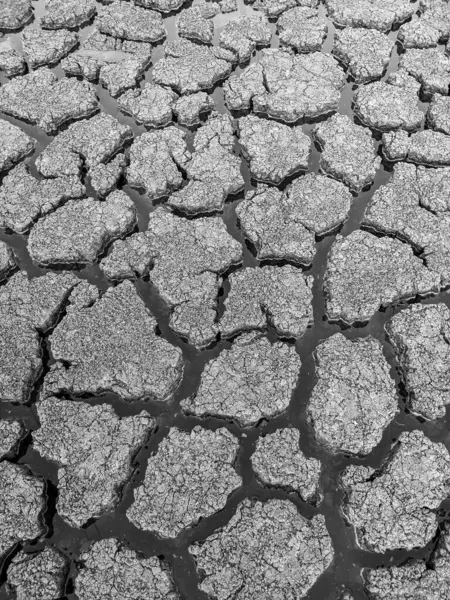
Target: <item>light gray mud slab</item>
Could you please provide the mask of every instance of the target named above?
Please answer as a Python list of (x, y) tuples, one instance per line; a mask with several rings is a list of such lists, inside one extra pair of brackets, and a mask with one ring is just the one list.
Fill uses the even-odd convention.
[(238, 10), (238, 7), (237, 0), (220, 0), (219, 3), (221, 13), (225, 14), (228, 13), (233, 12)]
[(2, 557), (19, 542), (30, 542), (43, 535), (46, 530), (43, 519), (43, 512), (45, 507), (44, 490), (44, 481), (39, 477), (33, 476), (25, 466), (13, 464), (4, 460), (0, 465), (0, 483), (2, 491), (0, 498), (0, 512), (2, 524), (0, 532), (0, 556)]
[(248, 16), (241, 16), (234, 20), (227, 23), (221, 32), (219, 38), (219, 45), (236, 54), (239, 62), (246, 62), (250, 59), (257, 46), (269, 46), (272, 35), (268, 21), (261, 15), (256, 14)]
[(127, 163), (123, 153), (119, 153), (111, 161), (105, 164), (101, 163), (91, 168), (90, 171), (91, 185), (100, 197), (104, 197), (112, 191), (117, 185), (119, 180), (123, 174)]
[(450, 7), (446, 1), (437, 0), (421, 0), (420, 7), (422, 13), (419, 19), (404, 24), (399, 28), (398, 38), (404, 48), (427, 48), (437, 46), (439, 42), (442, 42), (448, 39), (450, 34)]
[(0, 120), (0, 136), (2, 143), (0, 150), (0, 172), (9, 169), (19, 162), (33, 151), (37, 142), (18, 127), (4, 120)]
[(295, 55), (281, 49), (264, 49), (261, 53), (260, 61), (249, 66), (239, 75), (233, 74), (224, 84), (225, 103), (229, 109), (235, 111), (252, 109), (255, 113), (261, 113), (290, 124), (302, 119), (318, 117), (336, 111), (339, 105), (340, 91), (346, 80), (344, 70), (332, 56), (318, 52), (305, 55)]
[(47, 133), (53, 132), (66, 122), (73, 119), (85, 118), (97, 111), (99, 107), (94, 87), (90, 84), (73, 78), (65, 78), (58, 80), (57, 76), (46, 67), (44, 67), (25, 75), (17, 77), (0, 88), (0, 110), (21, 120), (36, 125), (41, 128)]
[(155, 600), (182, 600), (176, 588), (171, 573), (167, 565), (157, 557), (146, 558), (127, 547), (117, 540), (109, 538), (94, 543), (85, 551), (81, 554), (82, 568), (75, 580), (75, 592), (79, 600), (99, 600), (109, 598), (116, 600), (141, 600), (146, 597)]
[(20, 442), (24, 436), (24, 427), (20, 421), (12, 420), (2, 420), (0, 423), (0, 459), (8, 458), (12, 458), (16, 455), (18, 448)]
[(179, 36), (207, 44), (212, 42), (214, 35), (214, 23), (212, 19), (220, 12), (219, 4), (212, 2), (200, 2), (200, 3), (186, 9), (181, 13), (176, 22)]
[(106, 512), (114, 509), (121, 497), (121, 490), (130, 478), (133, 470), (132, 461), (135, 455), (148, 436), (155, 422), (144, 412), (134, 416), (123, 418), (117, 416), (113, 408), (105, 404), (94, 406), (77, 401), (48, 397), (37, 403), (37, 411), (41, 427), (33, 433), (33, 447), (43, 458), (55, 462), (58, 467), (58, 495), (56, 506), (59, 516), (74, 527), (81, 527), (91, 519), (98, 518)]
[(444, 96), (440, 94), (435, 94), (433, 97), (428, 109), (427, 118), (428, 125), (435, 130), (450, 135), (450, 99), (448, 96)]
[(163, 48), (163, 56), (155, 65), (153, 69), (153, 82), (170, 87), (180, 94), (191, 93), (212, 88), (215, 84), (229, 76), (236, 56), (227, 50), (216, 47), (196, 44), (187, 40), (180, 39), (166, 43)]
[(24, 54), (30, 67), (34, 69), (43, 65), (52, 65), (57, 63), (73, 49), (78, 43), (78, 35), (74, 32), (63, 29), (55, 31), (35, 28), (25, 29), (21, 36)]
[(137, 215), (135, 206), (130, 198), (122, 190), (116, 190), (104, 200), (95, 200), (91, 198), (80, 200), (71, 200), (54, 212), (39, 220), (31, 230), (28, 241), (28, 250), (33, 261), (37, 264), (44, 267), (56, 267), (60, 265), (69, 265), (78, 266), (96, 262), (107, 246), (117, 239), (124, 237), (132, 231), (137, 225)]
[(135, 3), (138, 6), (158, 11), (162, 13), (168, 13), (179, 10), (186, 2), (188, 0), (136, 0)]
[(301, 127), (291, 127), (282, 123), (260, 118), (254, 115), (249, 115), (239, 119), (239, 138), (243, 151), (249, 162), (251, 174), (256, 180), (275, 184), (279, 184), (284, 179), (301, 170), (307, 170), (311, 148), (311, 142), (308, 136), (302, 132)]
[(52, 29), (73, 28), (78, 27), (89, 21), (96, 14), (97, 6), (95, 0), (45, 0), (45, 12), (40, 21), (42, 27), (48, 29)]
[(324, 290), (326, 298), (326, 311), (328, 318), (333, 321), (341, 321), (348, 324), (368, 321), (377, 310), (405, 299), (414, 298), (418, 295), (425, 295), (437, 293), (440, 287), (440, 276), (426, 267), (420, 259), (414, 255), (411, 246), (394, 239), (385, 237), (380, 238), (368, 232), (358, 230), (345, 237), (338, 235), (330, 251), (324, 279)]
[(94, 23), (101, 33), (107, 34), (113, 37), (136, 41), (155, 43), (165, 38), (166, 34), (163, 21), (160, 14), (151, 10), (147, 10), (128, 1), (116, 0), (114, 2), (103, 7), (99, 11)]
[(53, 178), (63, 176), (69, 177), (74, 176), (79, 176), (83, 166), (89, 169), (107, 161), (116, 154), (133, 135), (132, 130), (129, 126), (122, 124), (110, 115), (101, 113), (89, 119), (77, 122), (72, 124), (64, 131), (59, 134), (40, 154), (36, 160), (36, 166), (38, 170), (44, 177)]
[(17, 600), (56, 600), (64, 596), (65, 581), (67, 576), (69, 563), (67, 559), (57, 550), (51, 547), (47, 547), (38, 553), (29, 554), (22, 552), (14, 557), (7, 571), (7, 588)]
[(320, 159), (320, 169), (327, 174), (343, 182), (353, 190), (358, 192), (368, 185), (372, 183), (381, 164), (381, 159), (377, 154), (375, 142), (370, 132), (366, 128), (356, 125), (347, 115), (335, 114), (327, 121), (317, 125), (314, 130), (314, 136), (323, 149)]
[(60, 365), (55, 390), (62, 389), (75, 394), (113, 392), (128, 401), (149, 397), (162, 401), (169, 398), (181, 379), (183, 367), (182, 352), (155, 334), (156, 320), (149, 313), (143, 301), (138, 295), (132, 283), (125, 281), (120, 285), (108, 289), (101, 298), (91, 306), (76, 305), (54, 330), (50, 337), (52, 355)]
[(320, 499), (320, 492), (319, 481), (321, 469), (321, 464), (319, 460), (305, 457), (299, 446), (300, 435), (297, 429), (284, 428), (258, 438), (255, 450), (251, 457), (252, 467), (257, 477), (264, 486), (280, 488), (297, 492), (305, 501), (315, 504)]
[(287, 10), (296, 7), (296, 6), (312, 8), (316, 8), (320, 0), (257, 0), (253, 4), (253, 8), (261, 11), (266, 14), (270, 18), (276, 18)]
[(446, 448), (442, 443), (433, 443), (419, 430), (401, 433), (389, 456), (381, 468), (375, 471), (372, 467), (349, 465), (342, 475), (342, 486), (345, 492), (343, 509), (345, 517), (355, 530), (358, 543), (362, 548), (382, 553), (389, 550), (400, 549), (410, 550), (423, 547), (435, 536), (438, 524), (437, 517), (437, 510), (442, 501), (447, 497), (450, 489), (450, 457)]
[(450, 82), (450, 58), (444, 54), (437, 48), (429, 49), (410, 49), (400, 56), (399, 65), (399, 69), (405, 69), (411, 76), (415, 77), (422, 87), (422, 91), (426, 94), (440, 93), (446, 95), (448, 94)]
[(55, 322), (71, 291), (78, 281), (74, 275), (51, 273), (29, 280), (25, 274), (20, 272), (13, 275), (0, 289), (0, 399), (5, 402), (25, 403), (29, 400), (31, 389), (43, 370), (40, 333), (49, 329)]
[(333, 453), (344, 453), (358, 456), (368, 454), (380, 443), (384, 431), (396, 414), (398, 407), (395, 382), (390, 376), (390, 367), (384, 357), (381, 342), (371, 337), (349, 341), (339, 332), (320, 344), (315, 352), (316, 369), (315, 374), (317, 382), (313, 390), (307, 410), (308, 418), (317, 441)]
[(374, 29), (356, 28), (346, 28), (348, 29), (336, 30), (333, 50), (333, 54), (347, 66), (356, 83), (365, 83), (382, 77), (388, 65), (393, 48), (395, 44), (388, 36)]
[(172, 117), (173, 107), (178, 97), (173, 91), (164, 87), (150, 83), (145, 83), (144, 87), (134, 90), (130, 90), (126, 92), (118, 98), (118, 106), (124, 113), (129, 114), (138, 122), (150, 127), (162, 127), (171, 123)]
[(33, 13), (31, 0), (2, 0), (0, 4), (0, 29), (5, 30), (15, 30), (20, 28), (31, 20)]
[(235, 339), (230, 349), (225, 349), (215, 358), (206, 364), (198, 391), (191, 397), (181, 401), (181, 406), (185, 412), (204, 417), (209, 415), (234, 419), (243, 426), (250, 426), (261, 420), (277, 415), (287, 409), (298, 378), (301, 365), (300, 359), (293, 346), (281, 342), (271, 343), (259, 333), (246, 333)]
[(189, 547), (201, 579), (199, 589), (211, 597), (226, 598), (233, 597), (237, 600), (268, 600), (275, 597), (303, 597), (333, 560), (333, 549), (323, 516), (319, 515), (307, 520), (298, 513), (296, 506), (287, 500), (271, 499), (264, 503), (245, 500), (238, 505), (236, 512), (227, 525), (213, 533), (203, 542), (195, 543)]
[(433, 167), (450, 166), (450, 136), (440, 132), (427, 129), (409, 135), (403, 131), (390, 132), (383, 134), (383, 151), (384, 155), (387, 159), (392, 161), (403, 160), (417, 164), (425, 165)]
[(242, 482), (233, 467), (239, 446), (237, 438), (223, 428), (211, 432), (198, 426), (188, 433), (173, 427), (159, 445), (156, 454), (149, 458), (145, 477), (142, 485), (134, 490), (134, 501), (127, 513), (128, 519), (139, 528), (150, 531), (161, 537), (175, 537), (188, 527), (194, 526), (201, 520), (214, 514), (223, 509), (230, 494), (240, 486)]
[(7, 39), (7, 40), (0, 42), (0, 69), (9, 77), (23, 74), (26, 70), (27, 66), (24, 58), (13, 46), (11, 40)]
[(225, 312), (219, 324), (222, 335), (231, 336), (241, 331), (256, 330), (265, 330), (268, 325), (274, 327), (278, 335), (284, 337), (301, 337), (312, 322), (312, 278), (304, 275), (300, 269), (288, 265), (283, 267), (273, 266), (267, 266), (260, 268), (245, 268), (231, 274), (229, 278), (231, 289), (225, 302)]
[(284, 12), (277, 21), (277, 30), (279, 34), (280, 45), (293, 48), (299, 52), (311, 52), (320, 51), (324, 40), (327, 34), (328, 28), (326, 19), (320, 16), (318, 10), (307, 7), (298, 6)]
[(450, 402), (450, 371), (449, 364), (450, 350), (449, 346), (450, 312), (445, 304), (423, 306), (417, 305), (411, 306), (394, 316), (386, 325), (386, 331), (395, 350), (402, 372), (405, 385), (409, 395), (408, 400), (413, 411), (429, 419), (437, 419), (445, 416), (446, 407)]
[(11, 272), (17, 268), (16, 262), (12, 248), (5, 243), (0, 241), (0, 281), (8, 277)]
[(344, 3), (339, 0), (325, 0), (325, 4), (330, 18), (340, 27), (363, 27), (385, 31), (391, 30), (392, 26), (407, 20), (416, 12), (417, 6), (409, 0), (348, 0)]
[(178, 123), (184, 126), (191, 127), (200, 123), (200, 116), (210, 112), (214, 107), (214, 102), (210, 96), (205, 92), (199, 92), (197, 93), (183, 96), (178, 99), (173, 107), (173, 111)]
[(171, 310), (170, 325), (177, 333), (185, 337), (192, 343), (200, 347), (207, 345), (217, 338), (218, 326), (216, 322), (217, 312), (217, 299), (222, 280), (221, 274), (242, 261), (242, 246), (228, 234), (224, 223), (219, 217), (190, 220), (172, 215), (160, 206), (150, 215), (148, 231), (135, 234), (123, 241), (115, 242), (108, 257), (102, 261), (101, 267), (108, 278), (118, 280), (148, 274), (163, 300)]

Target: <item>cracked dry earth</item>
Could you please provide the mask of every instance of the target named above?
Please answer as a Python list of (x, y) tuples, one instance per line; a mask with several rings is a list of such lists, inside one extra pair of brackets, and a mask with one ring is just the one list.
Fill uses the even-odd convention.
[(446, 0), (70, 0), (0, 0), (0, 575), (0, 600), (450, 600), (450, 200), (450, 3)]

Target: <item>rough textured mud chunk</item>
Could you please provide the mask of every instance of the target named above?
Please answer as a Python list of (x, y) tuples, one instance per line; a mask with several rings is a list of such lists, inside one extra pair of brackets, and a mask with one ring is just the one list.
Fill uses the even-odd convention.
[(34, 139), (29, 136), (18, 127), (4, 120), (0, 120), (0, 136), (2, 140), (2, 144), (0, 150), (0, 171), (4, 171), (11, 168), (11, 167), (33, 151), (36, 143)]
[(390, 367), (384, 356), (380, 342), (372, 337), (349, 340), (339, 333), (320, 343), (315, 353), (316, 365), (316, 383), (307, 409), (308, 419), (312, 426), (317, 441), (334, 453), (342, 452), (355, 455), (364, 455), (370, 453), (380, 442), (384, 431), (397, 412), (397, 402), (395, 381), (390, 377)]
[(306, 7), (299, 6), (286, 11), (281, 15), (277, 23), (280, 45), (291, 47), (300, 52), (311, 52), (320, 51), (328, 29), (326, 19), (319, 16), (318, 10)]
[(179, 124), (190, 127), (199, 124), (201, 115), (203, 115), (211, 111), (214, 107), (214, 103), (211, 97), (206, 92), (198, 92), (198, 93), (180, 97), (174, 105), (173, 110)]
[(45, 0), (45, 13), (41, 19), (41, 26), (48, 29), (74, 28), (84, 24), (92, 18), (96, 12), (96, 4), (95, 0)]
[(272, 499), (264, 503), (245, 500), (239, 504), (235, 514), (226, 526), (216, 531), (203, 542), (193, 544), (189, 548), (201, 577), (200, 590), (211, 596), (224, 599), (233, 597), (237, 600), (266, 600), (277, 597), (303, 597), (331, 562), (334, 556), (331, 541), (326, 529), (324, 517), (319, 515), (307, 520), (299, 514), (294, 504), (286, 500)]
[(9, 77), (22, 74), (26, 71), (26, 63), (23, 56), (13, 47), (11, 40), (7, 39), (7, 40), (0, 42), (0, 69)]
[(183, 11), (177, 20), (177, 27), (179, 36), (208, 44), (212, 42), (214, 34), (214, 23), (212, 19), (220, 12), (220, 8), (218, 4), (214, 2), (201, 2)]
[(126, 281), (119, 286), (108, 289), (102, 297), (93, 306), (77, 308), (71, 311), (56, 328), (50, 337), (53, 357), (67, 367), (60, 372), (61, 388), (76, 394), (88, 393), (98, 394), (104, 391), (111, 391), (118, 394), (125, 400), (131, 400), (148, 397), (164, 400), (170, 395), (179, 383), (183, 364), (180, 351), (155, 334), (156, 321), (148, 312), (143, 302), (130, 282)]
[(393, 161), (402, 160), (434, 167), (446, 166), (450, 165), (450, 137), (440, 132), (427, 129), (412, 134), (408, 137), (405, 133), (400, 131), (383, 134), (383, 152), (387, 159)]
[(236, 473), (233, 466), (239, 446), (238, 440), (224, 428), (212, 432), (198, 426), (188, 433), (173, 427), (169, 432), (168, 436), (160, 443), (156, 454), (149, 458), (146, 475), (142, 485), (134, 490), (134, 501), (127, 513), (127, 517), (139, 528), (151, 531), (161, 537), (175, 537), (186, 528), (195, 525), (199, 520), (213, 515), (224, 507), (228, 497), (241, 483), (241, 478)]
[(376, 79), (381, 78), (388, 65), (393, 48), (395, 43), (384, 34), (376, 30), (361, 28), (348, 28), (336, 31), (333, 52), (348, 68), (356, 83), (364, 83)]
[(153, 82), (170, 87), (179, 93), (193, 93), (211, 88), (219, 81), (225, 78), (231, 73), (232, 63), (235, 59), (233, 54), (220, 48), (201, 45), (183, 39), (167, 42), (164, 47), (164, 55), (155, 65), (153, 71)]
[(336, 241), (331, 249), (325, 275), (324, 286), (326, 297), (326, 311), (330, 320), (338, 320), (348, 323), (368, 321), (377, 310), (400, 300), (438, 292), (440, 280), (439, 275), (431, 271), (423, 265), (422, 261), (414, 255), (410, 246), (394, 239), (377, 237), (368, 232), (358, 230), (345, 237), (337, 236)]
[(409, 402), (413, 411), (429, 419), (435, 419), (445, 416), (446, 407), (450, 402), (450, 371), (449, 364), (450, 350), (449, 346), (450, 312), (445, 304), (423, 306), (417, 305), (411, 306), (396, 315), (385, 325), (389, 338), (395, 349), (409, 396)]
[(92, 118), (71, 124), (68, 128), (57, 136), (41, 153), (36, 160), (37, 169), (46, 177), (79, 176), (82, 166), (89, 169), (109, 160), (133, 135), (130, 127), (121, 124), (113, 117), (107, 114), (101, 113)]
[(275, 18), (288, 9), (296, 7), (297, 5), (302, 7), (315, 8), (318, 4), (318, 0), (257, 0), (252, 7), (263, 12), (270, 18)]
[[(173, 329), (185, 337), (192, 343), (199, 346), (207, 345), (216, 338), (218, 330), (216, 319), (217, 297), (222, 280), (220, 275), (231, 266), (239, 263), (242, 258), (242, 246), (228, 234), (221, 218), (205, 218), (190, 220), (174, 216), (161, 207), (150, 214), (148, 231), (135, 234), (123, 241), (116, 241), (109, 256), (101, 262), (101, 266), (107, 276), (112, 279), (131, 278), (149, 273), (149, 277), (171, 310), (170, 324)], [(180, 261), (180, 251), (183, 257)]]
[(267, 21), (262, 15), (253, 14), (249, 16), (245, 15), (227, 23), (221, 32), (219, 38), (219, 45), (236, 54), (239, 62), (244, 62), (250, 59), (257, 46), (266, 46), (270, 45), (271, 37), (272, 34)]
[(104, 404), (95, 406), (72, 400), (64, 400), (49, 396), (38, 403), (37, 409), (41, 427), (33, 433), (33, 447), (43, 458), (56, 462), (58, 466), (58, 497), (56, 505), (58, 514), (73, 527), (81, 527), (91, 519), (97, 518), (117, 505), (122, 488), (129, 479), (132, 472), (132, 459), (147, 437), (154, 421), (143, 412), (135, 416), (123, 418), (118, 417), (111, 406)]
[(319, 481), (321, 465), (319, 460), (312, 458), (306, 458), (299, 447), (300, 433), (295, 429), (286, 428), (278, 430), (258, 439), (255, 451), (251, 457), (252, 467), (261, 483), (268, 486), (285, 488), (296, 491), (307, 502), (316, 503), (320, 496)]
[(330, 18), (339, 26), (359, 27), (363, 27), (385, 31), (389, 31), (394, 24), (403, 22), (413, 15), (417, 11), (417, 6), (409, 0), (348, 0), (344, 3), (339, 0), (326, 0), (325, 3)]
[(343, 509), (345, 516), (355, 529), (358, 543), (365, 549), (381, 553), (400, 548), (410, 550), (416, 547), (423, 547), (434, 537), (438, 525), (436, 512), (441, 502), (447, 497), (450, 490), (450, 458), (447, 450), (442, 443), (432, 443), (421, 431), (402, 432), (383, 466), (377, 471), (370, 467), (350, 465), (344, 472), (341, 482), (346, 493)]
[(400, 56), (399, 65), (399, 69), (404, 69), (422, 85), (422, 89), (425, 94), (432, 94), (438, 92), (447, 96), (450, 83), (450, 59), (437, 48), (429, 49), (410, 49)]
[(5, 243), (0, 240), (0, 282), (4, 279), (17, 267), (12, 248)]
[(94, 543), (81, 556), (83, 566), (75, 581), (75, 592), (79, 600), (91, 600), (99, 598), (118, 600), (141, 600), (146, 597), (155, 600), (182, 600), (178, 593), (167, 565), (157, 557), (146, 558), (122, 545), (117, 539), (106, 539)]
[(301, 364), (299, 357), (292, 346), (278, 342), (272, 344), (259, 333), (248, 333), (240, 336), (234, 341), (230, 349), (224, 349), (219, 356), (206, 364), (198, 392), (193, 397), (182, 400), (181, 405), (186, 412), (202, 416), (212, 415), (236, 419), (242, 426), (248, 426), (256, 423), (260, 420), (279, 414), (287, 408), (297, 381)]
[(33, 476), (26, 467), (3, 461), (0, 465), (0, 484), (2, 491), (0, 498), (0, 512), (2, 524), (0, 532), (0, 557), (12, 549), (17, 542), (25, 542), (33, 540), (44, 534), (45, 528), (42, 516), (45, 507), (44, 496), (44, 481), (40, 478)]
[(143, 88), (128, 91), (118, 98), (118, 106), (124, 112), (134, 117), (138, 122), (151, 127), (161, 127), (169, 124), (172, 120), (172, 112), (173, 106), (178, 97), (172, 90), (150, 83), (146, 83)]
[(119, 180), (123, 174), (127, 163), (124, 155), (120, 152), (113, 160), (106, 164), (100, 163), (92, 168), (90, 171), (91, 183), (92, 186), (99, 196), (104, 197), (112, 191), (116, 186)]
[(225, 14), (228, 13), (233, 12), (238, 10), (237, 0), (220, 0), (219, 3), (221, 13)]
[(427, 120), (430, 127), (437, 131), (450, 135), (450, 98), (447, 96), (443, 96), (440, 94), (434, 94), (427, 113)]
[(256, 180), (278, 184), (284, 179), (301, 169), (306, 170), (308, 166), (308, 162), (311, 149), (311, 142), (307, 135), (303, 133), (301, 127), (292, 127), (275, 121), (271, 121), (251, 115), (239, 119), (239, 137), (244, 152), (249, 161), (251, 174)]
[(105, 6), (100, 9), (95, 23), (101, 33), (107, 34), (119, 38), (123, 38), (129, 40), (154, 43), (163, 39), (166, 35), (163, 21), (160, 14), (151, 10), (147, 10), (130, 2), (119, 0), (115, 0), (113, 3)]
[(47, 547), (37, 554), (28, 554), (21, 552), (14, 557), (7, 571), (7, 589), (18, 600), (55, 600), (64, 596), (65, 582), (68, 570), (68, 562), (60, 552), (51, 547)]
[(289, 337), (301, 337), (312, 320), (312, 278), (304, 276), (300, 269), (290, 266), (279, 267), (275, 266), (267, 266), (262, 268), (246, 268), (231, 274), (230, 279), (231, 289), (225, 302), (225, 312), (220, 322), (220, 328), (223, 335), (231, 335), (244, 330), (263, 330), (269, 325), (275, 328), (278, 335)]
[(10, 420), (0, 420), (0, 459), (15, 457), (20, 441), (24, 435), (24, 427), (20, 421)]
[(366, 186), (372, 183), (381, 164), (381, 158), (377, 156), (375, 143), (370, 132), (365, 128), (354, 124), (347, 115), (336, 114), (327, 121), (316, 126), (314, 133), (315, 137), (323, 149), (320, 160), (320, 168), (326, 173), (337, 179), (342, 181), (352, 189), (359, 192)]
[(136, 208), (130, 198), (123, 192), (119, 190), (114, 192), (105, 200), (95, 200), (91, 198), (69, 201), (63, 206), (39, 221), (31, 230), (28, 242), (28, 249), (32, 260), (42, 267), (54, 267), (60, 265), (70, 265), (79, 266), (95, 262), (109, 244), (119, 238), (126, 236), (137, 224)]
[(450, 10), (447, 2), (439, 0), (437, 1), (432, 0), (430, 1), (420, 1), (420, 8), (423, 13), (419, 19), (402, 25), (399, 30), (398, 37), (404, 48), (425, 48), (437, 46), (439, 42), (448, 39), (450, 32)]
[(18, 29), (31, 20), (33, 13), (31, 0), (2, 0), (0, 4), (0, 29), (11, 30)]
[(78, 35), (74, 32), (66, 30), (61, 30), (55, 31), (29, 28), (25, 30), (22, 35), (22, 41), (24, 53), (30, 66), (34, 69), (40, 66), (49, 64), (50, 65), (56, 64), (76, 46), (78, 42)]
[(21, 120), (37, 125), (48, 133), (54, 131), (68, 120), (86, 117), (98, 110), (98, 103), (94, 88), (91, 84), (71, 78), (65, 78), (58, 80), (55, 74), (45, 67), (22, 76), (17, 77), (0, 88), (0, 110)]

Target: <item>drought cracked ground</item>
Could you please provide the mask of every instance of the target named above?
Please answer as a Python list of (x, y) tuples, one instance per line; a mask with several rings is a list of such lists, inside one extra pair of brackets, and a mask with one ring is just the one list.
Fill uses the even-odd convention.
[(450, 248), (450, 3), (446, 0), (193, 0), (0, 0), (0, 537), (0, 600), (450, 600)]

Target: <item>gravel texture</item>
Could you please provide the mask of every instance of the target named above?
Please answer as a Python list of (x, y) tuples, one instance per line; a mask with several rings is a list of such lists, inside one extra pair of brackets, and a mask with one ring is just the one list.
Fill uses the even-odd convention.
[(18, 127), (4, 120), (0, 120), (0, 134), (2, 141), (2, 145), (0, 149), (0, 171), (4, 171), (9, 169), (19, 162), (33, 151), (35, 147), (36, 141), (24, 132)]
[(351, 27), (364, 27), (383, 31), (387, 31), (391, 29), (393, 25), (403, 22), (413, 15), (417, 11), (417, 6), (408, 0), (348, 0), (344, 3), (339, 0), (325, 0), (325, 4), (329, 15), (336, 24), (342, 27), (346, 26)]
[(48, 29), (52, 29), (73, 28), (81, 26), (91, 20), (96, 13), (96, 5), (95, 0), (45, 0), (45, 12), (40, 21), (42, 27)]
[(258, 46), (269, 46), (271, 41), (272, 34), (267, 20), (261, 15), (256, 14), (248, 16), (242, 16), (226, 24), (219, 36), (219, 45), (228, 50), (236, 54), (239, 63), (249, 61), (252, 55)]
[(147, 10), (128, 1), (117, 0), (101, 8), (98, 13), (95, 23), (100, 32), (109, 35), (113, 37), (136, 41), (155, 43), (165, 38), (166, 33), (162, 19), (160, 14), (151, 10)]
[(20, 442), (24, 436), (24, 426), (20, 421), (14, 420), (2, 420), (0, 423), (0, 459), (9, 458), (13, 458), (17, 453)]
[(207, 44), (211, 44), (214, 36), (214, 23), (212, 19), (221, 11), (218, 3), (214, 2), (202, 2), (186, 9), (179, 15), (177, 22), (178, 36)]
[(22, 43), (24, 54), (30, 67), (34, 69), (43, 65), (53, 65), (57, 63), (73, 49), (78, 43), (78, 35), (74, 32), (62, 29), (56, 31), (39, 29), (26, 29), (22, 34)]
[(280, 45), (292, 48), (299, 52), (313, 52), (320, 51), (328, 30), (326, 19), (320, 16), (317, 9), (301, 6), (297, 6), (288, 10), (281, 15), (277, 22), (277, 27)]

